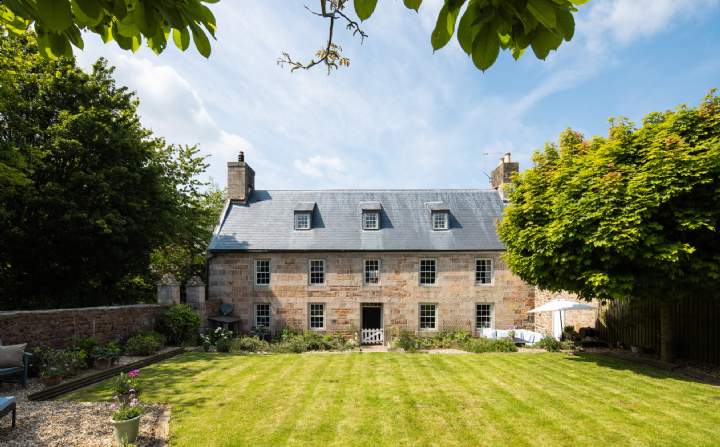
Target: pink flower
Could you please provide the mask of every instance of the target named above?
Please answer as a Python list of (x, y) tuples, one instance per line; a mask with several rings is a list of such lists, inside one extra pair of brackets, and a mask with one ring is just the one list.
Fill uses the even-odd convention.
[(129, 372), (128, 371), (128, 376), (134, 378), (138, 376), (139, 375), (139, 371), (140, 370), (136, 369)]
[(130, 402), (130, 406), (131, 406), (135, 407), (134, 406), (138, 405), (139, 401), (137, 398), (133, 398)]

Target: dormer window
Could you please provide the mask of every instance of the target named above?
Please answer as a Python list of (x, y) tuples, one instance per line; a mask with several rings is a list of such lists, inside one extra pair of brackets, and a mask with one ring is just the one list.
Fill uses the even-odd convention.
[(442, 202), (431, 202), (426, 204), (429, 210), (430, 210), (431, 226), (434, 231), (447, 230), (449, 229), (449, 209), (448, 205)]
[(309, 230), (311, 227), (311, 214), (308, 212), (295, 212), (295, 221), (294, 226), (295, 230)]
[(301, 202), (295, 205), (294, 212), (294, 230), (308, 230), (312, 228), (312, 214), (316, 205), (315, 202)]
[(362, 226), (363, 230), (380, 230), (380, 211), (382, 207), (380, 201), (369, 201), (367, 202), (361, 202), (360, 207), (362, 211)]
[(365, 230), (379, 230), (379, 211), (374, 211), (368, 210), (363, 212), (362, 216), (363, 228)]
[(447, 230), (449, 227), (449, 213), (446, 211), (433, 211), (432, 214), (432, 226), (433, 230)]

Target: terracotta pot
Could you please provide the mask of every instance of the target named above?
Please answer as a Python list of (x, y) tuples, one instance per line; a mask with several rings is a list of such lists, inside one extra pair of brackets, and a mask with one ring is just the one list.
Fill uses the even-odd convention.
[(135, 442), (138, 435), (141, 415), (140, 415), (132, 419), (121, 421), (116, 421), (111, 419), (111, 421), (113, 428), (116, 445), (121, 446), (126, 444)]

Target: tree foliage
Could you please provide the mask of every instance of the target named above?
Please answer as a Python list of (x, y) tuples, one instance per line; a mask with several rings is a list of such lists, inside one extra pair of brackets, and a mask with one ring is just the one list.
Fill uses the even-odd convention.
[(546, 289), (573, 291), (586, 298), (667, 300), (693, 296), (718, 297), (720, 282), (720, 98), (712, 91), (697, 108), (681, 107), (674, 111), (648, 114), (639, 129), (626, 119), (613, 120), (608, 137), (585, 140), (580, 133), (568, 130), (561, 135), (559, 145), (549, 144), (534, 156), (534, 166), (515, 178), (515, 188), (500, 227), (500, 234), (508, 249), (507, 260), (511, 269), (523, 279)]
[(105, 43), (114, 40), (122, 49), (136, 51), (142, 46), (144, 36), (148, 47), (158, 54), (164, 50), (171, 35), (176, 46), (183, 51), (188, 48), (191, 34), (196, 48), (203, 56), (208, 57), (211, 51), (208, 35), (215, 37), (216, 22), (213, 13), (204, 3), (215, 3), (219, 0), (2, 0), (0, 4), (0, 24), (14, 34), (23, 34), (32, 26), (37, 34), (37, 43), (42, 53), (49, 57), (72, 56), (72, 46), (82, 49), (84, 45), (82, 32), (97, 34)]
[[(517, 61), (529, 46), (537, 58), (544, 59), (564, 41), (570, 41), (574, 35), (575, 25), (574, 14), (577, 10), (576, 6), (584, 4), (590, 0), (444, 0), (430, 38), (433, 51), (443, 48), (457, 32), (457, 39), (461, 47), (468, 55), (478, 69), (485, 71), (495, 63), (501, 50), (508, 50)], [(286, 53), (278, 60), (278, 64), (291, 66), (291, 70), (308, 69), (324, 63), (328, 71), (349, 65), (349, 59), (342, 55), (342, 48), (334, 42), (335, 22), (344, 23), (346, 28), (363, 39), (367, 36), (358, 23), (349, 16), (345, 9), (350, 0), (320, 0), (320, 11), (312, 13), (329, 20), (329, 33), (327, 42), (316, 54), (316, 58), (306, 63), (294, 60)], [(379, 0), (352, 0), (354, 12), (360, 21), (368, 20), (374, 12)], [(404, 6), (417, 12), (422, 4), (422, 0), (404, 0)]]
[(152, 252), (173, 245), (198, 247), (192, 237), (205, 237), (200, 231), (209, 232), (204, 185), (196, 177), (206, 169), (205, 160), (197, 155), (197, 148), (169, 145), (141, 125), (137, 113), (138, 102), (133, 92), (115, 84), (111, 68), (101, 59), (89, 74), (76, 67), (73, 58), (50, 59), (41, 57), (32, 34), (4, 39), (0, 42), (0, 308), (62, 307), (130, 302), (153, 296), (152, 278), (149, 269)]

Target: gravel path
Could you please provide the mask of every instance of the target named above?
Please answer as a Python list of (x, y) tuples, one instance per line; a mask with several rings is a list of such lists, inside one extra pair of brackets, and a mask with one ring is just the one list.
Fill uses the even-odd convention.
[[(17, 397), (17, 427), (11, 430), (11, 418), (9, 414), (0, 421), (0, 445), (9, 447), (26, 446), (113, 446), (113, 431), (109, 420), (112, 412), (110, 402), (97, 403), (64, 401), (27, 401), (26, 394), (43, 388), (39, 383), (33, 381), (29, 384), (27, 392), (18, 386), (9, 384), (0, 385), (0, 395), (6, 396), (12, 395)], [(139, 446), (165, 446), (167, 439), (167, 424), (169, 417), (169, 408), (157, 405), (150, 405), (141, 420), (140, 435), (136, 443)]]

